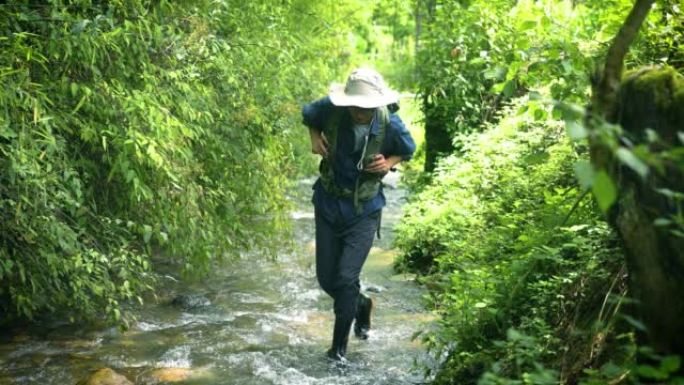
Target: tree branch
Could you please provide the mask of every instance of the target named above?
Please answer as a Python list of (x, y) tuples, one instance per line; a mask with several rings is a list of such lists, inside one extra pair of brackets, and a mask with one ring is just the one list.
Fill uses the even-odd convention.
[(604, 67), (597, 84), (594, 85), (594, 108), (605, 117), (611, 118), (615, 103), (615, 99), (622, 75), (624, 59), (628, 51), (642, 24), (649, 12), (651, 7), (655, 0), (637, 0), (634, 6), (608, 50)]

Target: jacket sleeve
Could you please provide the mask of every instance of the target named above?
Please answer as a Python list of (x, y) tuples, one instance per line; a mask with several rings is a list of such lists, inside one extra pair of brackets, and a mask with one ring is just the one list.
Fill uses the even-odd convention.
[(332, 112), (334, 106), (330, 101), (329, 97), (326, 96), (303, 106), (302, 113), (303, 124), (310, 128), (315, 129), (322, 132), (326, 124), (326, 120)]
[(391, 114), (389, 127), (388, 144), (389, 147), (386, 155), (390, 156), (394, 155), (401, 156), (403, 160), (407, 160), (411, 159), (416, 148), (416, 145), (410, 133), (399, 116), (395, 114)]

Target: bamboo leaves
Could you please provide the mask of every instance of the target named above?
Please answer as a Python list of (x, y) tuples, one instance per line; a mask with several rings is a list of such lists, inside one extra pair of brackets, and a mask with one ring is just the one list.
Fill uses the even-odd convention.
[[(270, 248), (287, 227), (285, 186), (299, 164), (307, 164), (305, 137), (299, 130), (298, 104), (318, 93), (313, 84), (324, 84), (339, 71), (337, 59), (323, 54), (329, 49), (346, 47), (349, 43), (335, 34), (310, 35), (320, 20), (301, 19), (301, 11), (333, 19), (329, 4), (302, 4), (292, 9), (275, 0), (254, 3), (201, 1), (190, 3), (161, 2), (153, 5), (138, 0), (89, 4), (87, 9), (79, 3), (51, 3), (37, 9), (26, 6), (0, 7), (0, 114), (0, 215), (3, 219), (0, 235), (0, 313), (26, 317), (66, 308), (74, 319), (105, 316), (112, 322), (127, 323), (119, 307), (128, 301), (142, 301), (142, 293), (153, 285), (150, 255), (159, 252), (180, 263), (188, 277), (206, 273), (217, 259), (238, 254), (246, 247)], [(350, 20), (339, 20), (338, 31), (352, 31), (356, 26)], [(345, 7), (358, 6), (355, 0)]]

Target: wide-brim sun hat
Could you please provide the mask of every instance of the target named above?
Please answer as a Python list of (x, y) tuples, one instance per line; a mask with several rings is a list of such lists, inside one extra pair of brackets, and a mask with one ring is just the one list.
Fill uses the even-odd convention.
[(398, 102), (399, 98), (399, 93), (389, 88), (385, 83), (382, 77), (377, 71), (366, 68), (360, 68), (353, 71), (347, 79), (346, 84), (333, 83), (330, 87), (329, 96), (332, 103), (337, 106), (354, 106), (364, 108), (376, 108)]

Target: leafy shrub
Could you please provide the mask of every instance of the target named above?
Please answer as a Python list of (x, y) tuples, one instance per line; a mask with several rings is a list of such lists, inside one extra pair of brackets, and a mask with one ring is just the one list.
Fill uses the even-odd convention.
[(344, 19), (331, 31), (324, 20), (333, 18), (332, 7), (301, 1), (281, 2), (199, 1), (193, 2), (56, 0), (44, 3), (14, 2), (0, 6), (0, 106), (0, 217), (0, 311), (4, 318), (30, 318), (61, 311), (75, 318), (107, 315), (110, 320), (121, 320), (120, 307), (154, 285), (152, 264), (168, 263), (192, 277), (206, 273), (218, 259), (236, 255), (247, 247), (268, 247), (288, 227), (285, 218), (287, 177), (310, 165), (309, 147), (300, 125), (299, 103), (318, 95), (317, 85), (343, 71), (351, 62), (340, 53), (348, 48), (344, 36), (360, 19)]
[[(495, 378), (519, 379), (523, 376), (553, 377), (557, 379), (562, 368), (565, 376), (582, 371), (574, 366), (577, 350), (584, 352), (598, 332), (590, 329), (600, 309), (596, 308), (610, 292), (620, 295), (624, 277), (620, 276), (621, 258), (614, 236), (600, 217), (598, 210), (577, 184), (572, 170), (580, 155), (564, 136), (563, 123), (552, 120), (536, 120), (533, 114), (527, 112), (520, 114), (505, 114), (499, 124), (480, 134), (463, 139), (465, 154), (444, 159), (430, 186), (416, 196), (409, 205), (398, 232), (396, 244), (404, 253), (397, 263), (399, 269), (417, 269), (427, 273), (421, 280), (431, 289), (429, 302), (441, 316), (436, 330), (424, 335), (429, 348), (443, 363), (436, 375), (436, 383), (473, 383), (486, 371), (485, 383), (496, 383)], [(605, 318), (601, 333), (612, 330)], [(522, 99), (510, 111), (516, 111), (528, 100)], [(555, 368), (550, 373), (544, 369), (545, 365)], [(611, 288), (611, 283), (616, 279), (620, 284)]]
[[(615, 0), (584, 2), (529, 1), (471, 1), (437, 4), (418, 58), (419, 80), (427, 120), (437, 120), (453, 138), (458, 152), (441, 160), (431, 177), (412, 177), (410, 186), (416, 193), (407, 209), (396, 240), (403, 253), (396, 268), (422, 272), (421, 280), (430, 290), (429, 303), (441, 317), (436, 328), (422, 335), (429, 348), (443, 363), (433, 374), (436, 383), (537, 383), (578, 382), (587, 367), (589, 376), (614, 381), (623, 377), (634, 355), (633, 322), (619, 312), (625, 301), (626, 285), (619, 244), (585, 191), (575, 182), (574, 170), (583, 175), (587, 149), (567, 142), (560, 118), (567, 118), (567, 103), (587, 103), (590, 75), (634, 2)], [(647, 22), (651, 28), (632, 46), (629, 63), (681, 60), (673, 37), (679, 29), (667, 23), (680, 15), (681, 9), (670, 2), (658, 3)], [(586, 134), (577, 122), (568, 122), (568, 134), (575, 139)]]

